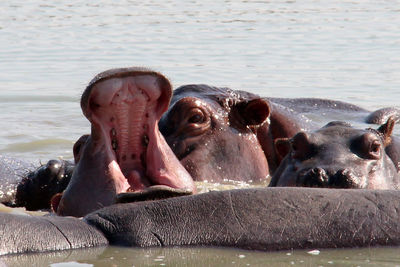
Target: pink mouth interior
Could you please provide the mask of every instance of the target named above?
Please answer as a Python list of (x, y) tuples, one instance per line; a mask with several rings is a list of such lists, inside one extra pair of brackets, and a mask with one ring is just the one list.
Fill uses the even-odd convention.
[[(168, 169), (168, 164), (163, 151), (169, 148), (158, 130), (158, 121), (168, 104), (168, 100), (161, 96), (163, 92), (156, 76), (147, 75), (108, 79), (100, 82), (94, 86), (90, 95), (88, 110), (89, 120), (97, 127), (101, 129), (101, 139), (105, 144), (107, 156), (110, 160), (108, 167), (109, 174), (117, 183), (117, 193), (129, 191), (140, 191), (152, 185), (166, 185), (173, 188), (184, 188), (189, 187), (187, 177), (179, 177)], [(182, 174), (180, 169), (178, 175)]]

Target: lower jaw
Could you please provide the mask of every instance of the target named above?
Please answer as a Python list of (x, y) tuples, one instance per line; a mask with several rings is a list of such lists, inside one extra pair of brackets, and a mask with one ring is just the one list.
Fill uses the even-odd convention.
[(135, 202), (148, 201), (164, 199), (168, 198), (175, 197), (190, 195), (193, 193), (192, 190), (186, 189), (178, 189), (163, 185), (154, 185), (145, 188), (142, 190), (130, 191), (123, 193), (118, 194), (116, 199), (116, 203), (128, 203)]

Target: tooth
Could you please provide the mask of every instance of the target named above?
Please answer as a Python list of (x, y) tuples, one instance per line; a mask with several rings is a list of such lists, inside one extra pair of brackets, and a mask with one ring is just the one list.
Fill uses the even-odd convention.
[(145, 135), (147, 134), (143, 135), (143, 139), (142, 140), (143, 146), (146, 146), (146, 148), (149, 142), (149, 139), (147, 135)]
[(115, 128), (112, 128), (111, 130), (111, 134), (114, 138), (116, 136), (116, 132)]
[(113, 139), (112, 142), (112, 146), (113, 150), (117, 150), (118, 146), (118, 143), (116, 139)]

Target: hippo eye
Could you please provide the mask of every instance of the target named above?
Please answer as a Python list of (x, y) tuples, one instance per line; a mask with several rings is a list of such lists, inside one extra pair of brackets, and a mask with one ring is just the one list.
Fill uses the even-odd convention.
[(371, 133), (366, 133), (356, 139), (353, 142), (350, 148), (355, 153), (361, 157), (367, 159), (376, 160), (380, 158), (381, 157), (382, 143), (378, 137), (375, 134)]
[(380, 155), (381, 145), (379, 141), (376, 140), (372, 142), (369, 149), (369, 154), (370, 158), (375, 159), (379, 159)]
[(191, 110), (188, 121), (190, 123), (200, 123), (204, 122), (205, 118), (204, 114), (200, 109), (196, 108)]
[(370, 151), (374, 153), (375, 153), (379, 152), (380, 146), (381, 145), (377, 142), (374, 142), (371, 146), (371, 147)]

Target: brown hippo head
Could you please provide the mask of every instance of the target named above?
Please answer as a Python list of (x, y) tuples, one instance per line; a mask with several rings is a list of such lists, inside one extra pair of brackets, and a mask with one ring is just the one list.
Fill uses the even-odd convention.
[(154, 194), (154, 187), (164, 190), (181, 191), (187, 193), (195, 192), (195, 187), (191, 177), (173, 153), (158, 129), (158, 122), (161, 116), (168, 108), (172, 92), (170, 82), (161, 74), (144, 68), (127, 68), (123, 69), (114, 69), (98, 74), (89, 84), (81, 97), (81, 105), (83, 113), (91, 124), (91, 136), (85, 136), (74, 146), (74, 154), (77, 164), (70, 182), (67, 188), (60, 199), (53, 199), (54, 207), (59, 215), (66, 215), (81, 216), (99, 208), (116, 203), (117, 195), (125, 192), (142, 193), (149, 189)]
[(258, 181), (265, 180), (269, 173), (267, 160), (262, 148), (257, 140), (256, 131), (259, 126), (264, 124), (268, 118), (270, 112), (268, 102), (255, 95), (240, 91), (234, 91), (227, 88), (220, 88), (203, 85), (188, 85), (177, 88), (174, 92), (170, 107), (162, 117), (159, 124), (160, 130), (169, 145), (182, 164), (196, 181), (220, 182), (226, 179), (244, 181)]
[(290, 139), (279, 139), (275, 141), (276, 149), (282, 154), (287, 154), (272, 179), (270, 186), (299, 186), (345, 188), (388, 189), (398, 189), (400, 185), (400, 178), (394, 163), (385, 150), (391, 142), (391, 135), (394, 125), (394, 117), (390, 119), (377, 130), (372, 129), (362, 130), (352, 128), (349, 124), (342, 122), (332, 122), (312, 133), (300, 132)]

